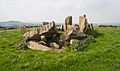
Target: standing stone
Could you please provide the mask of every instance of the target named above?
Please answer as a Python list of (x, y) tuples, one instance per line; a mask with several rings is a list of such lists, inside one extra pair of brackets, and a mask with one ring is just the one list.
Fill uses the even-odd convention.
[(79, 24), (80, 32), (84, 32), (87, 28), (88, 24), (87, 22), (86, 15), (82, 16), (80, 16), (79, 19)]
[(70, 31), (73, 31), (73, 26), (71, 25), (67, 25), (67, 29), (65, 33), (67, 35), (72, 32)]
[(42, 41), (46, 41), (46, 40), (45, 36), (40, 36)]
[(72, 25), (72, 16), (68, 16), (65, 20), (64, 30), (66, 31), (67, 30), (67, 26), (70, 25)]
[(88, 35), (91, 33), (91, 27), (89, 23), (88, 26), (87, 25), (84, 32), (87, 36)]
[(94, 27), (92, 23), (90, 24), (91, 30), (94, 30)]
[(60, 25), (60, 30), (64, 31), (62, 30), (64, 30), (63, 25)]
[(51, 24), (50, 25), (54, 28), (55, 28), (55, 22), (53, 21), (49, 23)]
[(73, 29), (74, 30), (72, 25), (68, 25), (67, 28), (67, 32), (66, 30), (64, 39), (65, 41), (69, 40), (72, 33), (73, 33)]

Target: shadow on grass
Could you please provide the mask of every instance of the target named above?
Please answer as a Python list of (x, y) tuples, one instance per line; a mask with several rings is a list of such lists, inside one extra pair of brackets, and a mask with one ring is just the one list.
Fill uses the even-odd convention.
[(82, 51), (86, 51), (88, 46), (91, 44), (95, 43), (97, 41), (95, 39), (99, 37), (104, 35), (105, 34), (101, 33), (97, 30), (93, 30), (92, 32), (91, 30), (90, 36), (93, 35), (93, 37), (89, 37), (85, 40), (88, 40), (83, 44), (81, 52)]
[(97, 30), (93, 30), (93, 32), (92, 30), (90, 35), (92, 35), (96, 38), (99, 38), (97, 37), (101, 36), (105, 34), (101, 33)]

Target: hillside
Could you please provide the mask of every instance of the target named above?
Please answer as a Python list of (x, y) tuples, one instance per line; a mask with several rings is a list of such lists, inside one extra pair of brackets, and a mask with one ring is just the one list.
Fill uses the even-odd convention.
[(18, 21), (9, 21), (5, 22), (0, 22), (0, 26), (5, 27), (15, 27), (15, 28), (21, 25), (25, 25), (25, 23)]
[(41, 25), (38, 23), (30, 23), (18, 21), (9, 21), (5, 22), (0, 22), (0, 26), (9, 28), (13, 27), (11, 28), (15, 28), (19, 26), (24, 25), (28, 26)]
[(18, 49), (16, 45), (20, 41), (22, 40), (22, 36), (18, 30), (11, 31), (5, 32), (0, 31), (0, 59), (0, 71), (7, 71), (11, 70), (18, 71), (22, 70), (31, 71), (37, 70), (44, 71), (119, 71), (120, 69), (120, 28), (96, 28), (95, 31), (95, 42), (91, 42), (83, 51), (77, 52), (69, 52), (65, 51), (61, 52), (48, 52), (34, 51), (29, 49), (23, 50)]

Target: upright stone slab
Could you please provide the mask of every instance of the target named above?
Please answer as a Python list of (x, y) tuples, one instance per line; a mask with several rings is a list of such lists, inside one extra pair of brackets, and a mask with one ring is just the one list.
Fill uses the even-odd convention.
[(68, 16), (65, 20), (64, 30), (67, 31), (67, 27), (68, 25), (72, 25), (72, 16)]
[(62, 30), (64, 30), (64, 26), (62, 24), (60, 27), (60, 30), (64, 31)]
[(84, 32), (87, 28), (88, 24), (87, 22), (86, 15), (82, 16), (80, 16), (79, 19), (79, 24), (80, 32)]
[(53, 26), (54, 29), (55, 27), (55, 22), (53, 21), (49, 23), (51, 24), (49, 25)]
[(91, 30), (94, 30), (94, 27), (92, 23), (90, 24)]

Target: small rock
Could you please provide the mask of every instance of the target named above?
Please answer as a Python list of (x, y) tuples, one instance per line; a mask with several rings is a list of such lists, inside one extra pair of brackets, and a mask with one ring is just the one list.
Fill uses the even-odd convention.
[(53, 42), (54, 43), (50, 43), (50, 45), (51, 47), (59, 49), (59, 45), (57, 43)]
[(40, 36), (42, 41), (46, 41), (46, 40), (45, 36)]

